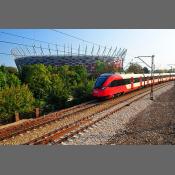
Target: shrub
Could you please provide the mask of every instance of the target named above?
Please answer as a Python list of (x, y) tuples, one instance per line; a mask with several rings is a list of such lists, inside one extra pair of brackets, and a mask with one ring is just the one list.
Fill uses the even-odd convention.
[(24, 66), (21, 71), (21, 78), (24, 83), (28, 84), (29, 87), (33, 94), (34, 94), (35, 98), (42, 99), (46, 99), (48, 95), (48, 93), (50, 89), (51, 82), (50, 81), (50, 73), (47, 68), (47, 67), (42, 64), (34, 64), (36, 65), (32, 65)]
[(2, 89), (6, 87), (7, 86), (11, 87), (12, 86), (17, 86), (21, 84), (21, 82), (18, 77), (14, 74), (1, 71), (0, 72), (0, 89)]
[(48, 103), (54, 105), (53, 109), (54, 108), (57, 108), (64, 107), (70, 95), (70, 92), (68, 88), (67, 89), (63, 81), (59, 75), (57, 74), (53, 74), (51, 77), (51, 86), (48, 98)]
[(3, 121), (12, 121), (14, 116), (15, 112), (29, 112), (33, 110), (34, 106), (35, 99), (33, 97), (32, 93), (31, 93), (26, 85), (21, 85), (23, 86), (16, 86), (6, 87), (2, 90), (0, 92), (0, 120)]
[(74, 98), (76, 99), (80, 98), (78, 99), (81, 99), (81, 101), (87, 100), (92, 98), (92, 90), (94, 85), (94, 81), (92, 80), (87, 80), (89, 81), (80, 84), (76, 87), (73, 93)]

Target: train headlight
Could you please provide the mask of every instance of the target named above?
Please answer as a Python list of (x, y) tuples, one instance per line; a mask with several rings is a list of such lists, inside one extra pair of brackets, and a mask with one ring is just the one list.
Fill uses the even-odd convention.
[(104, 90), (108, 87), (103, 87), (100, 89)]

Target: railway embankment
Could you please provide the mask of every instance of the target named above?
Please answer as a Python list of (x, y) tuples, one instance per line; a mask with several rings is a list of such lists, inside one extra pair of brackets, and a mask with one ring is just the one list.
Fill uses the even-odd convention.
[(172, 86), (168, 91), (168, 89), (159, 96), (153, 101), (151, 105), (141, 112), (136, 115), (126, 126), (124, 130), (119, 132), (116, 132), (114, 136), (109, 139), (107, 143), (110, 144), (151, 144), (155, 145), (160, 144), (170, 144), (174, 145), (175, 143), (175, 86)]
[[(138, 125), (142, 125), (139, 129), (134, 123), (138, 119), (142, 118), (143, 113), (148, 109), (150, 110), (153, 105), (162, 103), (160, 99), (164, 100), (165, 93), (170, 93), (174, 87), (174, 82), (168, 82), (164, 84), (156, 85), (154, 89), (154, 101), (150, 101), (150, 87), (146, 88), (109, 100), (101, 102), (92, 102), (86, 103), (54, 113), (49, 114), (47, 117), (35, 119), (35, 120), (24, 123), (18, 126), (11, 127), (1, 131), (1, 139), (0, 144), (7, 145), (32, 144), (50, 144), (79, 145), (118, 144), (125, 144), (124, 137), (128, 140), (127, 136), (135, 131), (140, 132), (144, 130), (148, 130), (142, 122), (138, 121)], [(155, 118), (154, 121), (157, 125), (152, 127), (151, 129), (159, 127), (163, 127), (168, 126), (173, 127), (172, 120), (168, 119), (163, 122)], [(150, 111), (146, 112), (147, 118), (150, 122), (147, 126), (153, 123), (151, 115), (160, 115), (157, 113), (153, 113)], [(173, 100), (173, 93), (169, 95)], [(127, 144), (135, 144), (130, 142), (125, 143)], [(130, 126), (133, 126), (133, 130), (131, 130)], [(175, 104), (171, 104), (173, 109), (174, 105)], [(163, 109), (163, 105), (159, 107)], [(145, 139), (150, 140), (146, 136)], [(169, 110), (167, 108), (164, 112)]]
[[(147, 95), (137, 101), (134, 102), (107, 118), (103, 120), (96, 125), (88, 129), (80, 135), (77, 136), (73, 139), (71, 139), (64, 143), (66, 145), (89, 145), (122, 144), (162, 144), (171, 143), (166, 141), (168, 136), (171, 132), (173, 130), (172, 125), (174, 121), (175, 123), (174, 117), (175, 107), (175, 87), (173, 82), (165, 87), (155, 91), (154, 94), (154, 101), (151, 101), (149, 95)], [(164, 135), (158, 132), (157, 128), (160, 128), (162, 132), (165, 132)], [(149, 132), (145, 130), (151, 129), (153, 130)], [(132, 134), (126, 134), (128, 133), (134, 133)]]

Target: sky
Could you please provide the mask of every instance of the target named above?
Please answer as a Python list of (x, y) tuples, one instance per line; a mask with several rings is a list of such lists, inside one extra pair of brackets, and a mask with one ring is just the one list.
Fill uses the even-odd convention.
[[(102, 45), (100, 52), (104, 50), (103, 46), (114, 49), (116, 48), (127, 48), (127, 54), (125, 60), (124, 66), (127, 66), (130, 61), (132, 61), (140, 63), (144, 66), (140, 61), (134, 58), (135, 57), (144, 55), (148, 56), (155, 55), (155, 67), (158, 69), (166, 68), (170, 68), (167, 64), (175, 64), (175, 53), (174, 49), (175, 45), (175, 29), (55, 29), (61, 32), (81, 38), (88, 41)], [(14, 60), (13, 56), (1, 54), (2, 53), (11, 53), (11, 49), (18, 48), (20, 47), (27, 53), (25, 46), (18, 46), (18, 45), (1, 42), (2, 41), (19, 43), (29, 45), (31, 46), (34, 45), (39, 47), (48, 48), (48, 45), (48, 44), (26, 39), (21, 38), (5, 34), (6, 33), (13, 34), (44, 41), (51, 43), (49, 46), (50, 49), (56, 50), (56, 46), (52, 44), (57, 44), (58, 50), (63, 51), (64, 45), (70, 49), (72, 44), (73, 52), (77, 52), (79, 46), (80, 44), (80, 49), (83, 53), (87, 44), (88, 52), (91, 52), (93, 44), (84, 42), (82, 41), (54, 31), (53, 29), (0, 29), (0, 65), (12, 66), (16, 66)], [(144, 61), (150, 64), (151, 60), (148, 58), (144, 58)], [(99, 46), (95, 45), (94, 49), (94, 53), (98, 51)], [(49, 54), (48, 49), (44, 49), (44, 54)], [(40, 49), (36, 50), (37, 54), (41, 52)], [(55, 51), (51, 51), (52, 55), (57, 53)], [(32, 52), (32, 48), (28, 51)]]

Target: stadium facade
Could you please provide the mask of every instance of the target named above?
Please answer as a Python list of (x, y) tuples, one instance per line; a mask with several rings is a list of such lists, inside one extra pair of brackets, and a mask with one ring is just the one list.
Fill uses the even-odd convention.
[(98, 59), (99, 60), (104, 61), (110, 64), (114, 64), (117, 67), (122, 67), (123, 65), (123, 58), (121, 57), (119, 58), (103, 56), (89, 56), (85, 55), (87, 56), (28, 56), (15, 58), (15, 62), (17, 66), (18, 69), (20, 69), (24, 66), (26, 65), (37, 64), (41, 64), (55, 66), (69, 65), (71, 66), (80, 65), (84, 65), (87, 69), (90, 72), (94, 72), (96, 63)]

